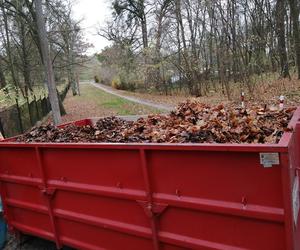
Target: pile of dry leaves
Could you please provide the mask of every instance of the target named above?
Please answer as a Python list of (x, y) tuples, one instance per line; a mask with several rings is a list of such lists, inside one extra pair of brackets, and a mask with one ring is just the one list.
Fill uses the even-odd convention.
[(273, 107), (266, 107), (254, 106), (243, 109), (231, 105), (225, 106), (221, 105), (213, 107), (193, 101), (190, 101), (180, 104), (177, 109), (168, 115), (151, 115), (146, 118), (141, 118), (134, 122), (124, 120), (114, 117), (103, 118), (98, 121), (95, 126), (86, 126), (78, 127), (74, 125), (69, 125), (63, 128), (57, 128), (52, 125), (43, 126), (35, 128), (30, 132), (17, 138), (17, 142), (54, 142), (58, 143), (67, 142), (98, 142), (127, 143), (131, 142), (144, 143), (278, 143), (283, 133), (288, 130), (288, 124), (293, 115), (295, 108), (286, 108), (281, 111)]

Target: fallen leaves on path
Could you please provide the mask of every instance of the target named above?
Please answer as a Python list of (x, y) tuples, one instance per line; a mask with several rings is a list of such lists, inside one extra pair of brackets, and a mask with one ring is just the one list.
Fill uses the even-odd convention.
[(296, 108), (293, 107), (282, 110), (272, 107), (251, 106), (246, 109), (242, 109), (232, 104), (226, 105), (211, 106), (194, 101), (188, 101), (179, 105), (176, 110), (167, 115), (151, 115), (146, 118), (141, 118), (134, 122), (127, 121), (114, 117), (109, 117), (101, 119), (93, 126), (86, 126), (78, 127), (74, 125), (69, 125), (63, 128), (57, 128), (52, 125), (48, 125), (35, 128), (29, 133), (19, 137), (16, 141), (23, 142), (98, 142), (127, 143), (131, 142), (142, 143), (278, 143), (281, 137), (285, 131), (289, 131), (288, 124), (291, 119)]

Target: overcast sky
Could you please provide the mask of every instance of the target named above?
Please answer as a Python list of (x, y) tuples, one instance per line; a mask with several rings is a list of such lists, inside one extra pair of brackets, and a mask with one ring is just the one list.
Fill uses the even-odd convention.
[(74, 5), (73, 9), (75, 18), (79, 20), (83, 19), (81, 26), (83, 28), (83, 32), (88, 42), (93, 44), (94, 48), (90, 49), (87, 53), (92, 54), (100, 51), (106, 46), (110, 43), (105, 39), (97, 35), (97, 29), (101, 25), (105, 25), (105, 20), (109, 18), (111, 13), (110, 6), (111, 0), (77, 0)]

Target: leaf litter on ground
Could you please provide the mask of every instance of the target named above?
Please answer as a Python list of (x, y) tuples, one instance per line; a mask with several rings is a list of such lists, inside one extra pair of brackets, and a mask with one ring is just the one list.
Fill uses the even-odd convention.
[(95, 125), (81, 126), (76, 126), (73, 124), (62, 127), (56, 127), (50, 124), (34, 128), (29, 132), (18, 137), (15, 141), (29, 143), (33, 142), (62, 143), (254, 143), (271, 144), (278, 143), (285, 131), (290, 131), (288, 125), (296, 109), (295, 107), (288, 107), (281, 110), (273, 106), (263, 106), (255, 104), (249, 105), (244, 110), (235, 104), (212, 106), (194, 101), (188, 101), (181, 104), (173, 111), (167, 115), (150, 115), (145, 118), (141, 118), (136, 121), (129, 121), (115, 117), (108, 117), (99, 119)]

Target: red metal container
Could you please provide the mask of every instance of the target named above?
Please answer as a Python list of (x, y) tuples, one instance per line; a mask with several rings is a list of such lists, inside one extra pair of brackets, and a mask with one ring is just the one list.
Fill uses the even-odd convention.
[[(290, 125), (294, 130), (285, 134), (278, 145), (191, 144), (178, 145), (154, 144), (28, 144), (14, 143), (9, 140), (0, 144), (0, 181), (6, 219), (13, 230), (45, 238), (56, 242), (58, 248), (65, 245), (81, 249), (124, 249), (133, 250), (162, 249), (166, 250), (185, 249), (257, 249), (268, 250), (279, 249), (300, 250), (299, 209), (299, 176), (300, 110), (298, 108)], [(92, 120), (77, 121), (77, 125), (90, 124)]]

